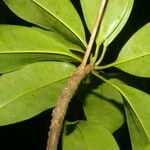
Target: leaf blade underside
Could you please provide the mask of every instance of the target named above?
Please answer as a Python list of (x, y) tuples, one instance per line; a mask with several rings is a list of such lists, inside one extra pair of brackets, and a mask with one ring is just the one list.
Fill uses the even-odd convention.
[(0, 77), (0, 94), (1, 92), (0, 99), (0, 125), (5, 125), (17, 122), (28, 119), (38, 114), (43, 111), (48, 109), (54, 107), (57, 99), (60, 93), (64, 87), (68, 79), (71, 75), (75, 68), (74, 66), (68, 63), (60, 62), (37, 62), (32, 64), (28, 65), (23, 68), (16, 71), (5, 74), (1, 76)]
[(29, 27), (18, 26), (4, 25), (0, 25), (0, 73), (4, 73), (15, 70), (24, 66), (31, 63), (38, 61), (54, 60), (57, 61), (80, 61), (80, 58), (79, 58), (68, 49), (53, 39), (45, 35), (40, 32)]
[[(83, 25), (77, 12), (70, 1), (62, 0), (61, 1), (57, 0), (49, 0), (45, 1), (41, 0), (6, 0), (4, 1), (12, 11), (25, 20), (35, 24), (46, 29), (52, 30), (62, 34), (63, 37), (72, 42), (78, 44), (83, 47), (87, 46), (86, 45), (86, 41), (85, 38)], [(69, 14), (68, 12), (69, 9)]]
[(132, 145), (133, 150), (140, 150), (144, 148), (149, 144), (150, 144), (150, 119), (149, 121), (150, 115), (150, 108), (149, 110), (150, 102), (150, 95), (146, 93), (132, 87), (128, 86), (124, 84), (120, 84), (119, 82), (113, 81), (113, 82), (124, 97), (124, 103), (127, 119), (128, 126), (130, 134)]
[(99, 125), (99, 124), (88, 121), (80, 121), (76, 123), (70, 123), (72, 124), (65, 125), (65, 128), (63, 132), (63, 136), (62, 140), (63, 148), (65, 150), (70, 150), (70, 149), (74, 150), (78, 149), (82, 149), (87, 150), (85, 149), (92, 150), (97, 150), (101, 149), (110, 150), (110, 146), (112, 150), (117, 150), (119, 149), (117, 144), (115, 140), (111, 134), (104, 128)]
[(149, 42), (150, 32), (150, 23), (148, 23), (133, 35), (125, 45), (120, 52), (117, 59), (113, 64), (112, 66), (120, 69), (128, 73), (136, 76), (145, 77), (150, 77), (150, 46)]

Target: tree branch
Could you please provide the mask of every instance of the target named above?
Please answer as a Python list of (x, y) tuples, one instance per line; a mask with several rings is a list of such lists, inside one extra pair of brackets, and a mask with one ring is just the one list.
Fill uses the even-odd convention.
[(59, 138), (61, 131), (64, 118), (68, 107), (69, 103), (74, 95), (80, 83), (85, 77), (85, 76), (91, 72), (92, 72), (93, 68), (91, 65), (87, 65), (87, 62), (89, 58), (94, 41), (97, 33), (100, 22), (101, 22), (102, 16), (106, 2), (106, 0), (102, 0), (96, 21), (96, 22), (87, 47), (83, 60), (81, 64), (76, 70), (68, 82), (58, 100), (56, 106), (53, 111), (52, 114), (52, 118), (51, 122), (50, 131), (48, 135), (49, 137), (48, 136), (47, 150), (57, 150), (57, 146), (58, 144)]
[(50, 128), (49, 137), (48, 141), (47, 150), (57, 150), (57, 147), (60, 134), (62, 127), (63, 122), (68, 106), (68, 105), (77, 89), (80, 83), (84, 78), (86, 75), (92, 71), (92, 67), (89, 65), (88, 65), (85, 67), (79, 66), (76, 71), (75, 71), (65, 87), (62, 93), (59, 98), (55, 108), (52, 113), (52, 119)]

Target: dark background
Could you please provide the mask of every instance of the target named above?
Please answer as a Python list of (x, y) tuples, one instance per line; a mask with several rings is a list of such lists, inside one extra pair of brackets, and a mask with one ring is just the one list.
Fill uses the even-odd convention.
[[(7, 150), (11, 149), (18, 150), (45, 150), (47, 139), (47, 135), (48, 129), (49, 127), (51, 110), (48, 110), (33, 118), (19, 123), (14, 124), (1, 127), (0, 128), (0, 150)], [(115, 49), (120, 49), (123, 45), (129, 38), (134, 33), (141, 27), (150, 21), (150, 1), (148, 0), (135, 0), (134, 6), (130, 17), (125, 27), (119, 35), (115, 40), (115, 41), (109, 46), (114, 48)], [(22, 25), (31, 26), (31, 24), (24, 21), (19, 18), (11, 12), (3, 2), (4, 1), (0, 1), (0, 24), (17, 24)], [(131, 149), (128, 131), (126, 125), (124, 125), (121, 129), (114, 134), (122, 150), (129, 150)], [(150, 85), (149, 79), (145, 79), (133, 78), (131, 75), (128, 80), (133, 81), (132, 85), (149, 93), (149, 89)], [(75, 113), (79, 114), (79, 110), (73, 109), (69, 109), (68, 114), (68, 118), (70, 117), (71, 119), (71, 110)], [(73, 1), (74, 4), (77, 9), (79, 8), (78, 4), (78, 0), (77, 1)], [(114, 58), (116, 54), (114, 52)], [(78, 114), (76, 117), (80, 117)], [(125, 74), (125, 76), (127, 76), (128, 77), (129, 76)], [(134, 84), (135, 82), (139, 84)]]

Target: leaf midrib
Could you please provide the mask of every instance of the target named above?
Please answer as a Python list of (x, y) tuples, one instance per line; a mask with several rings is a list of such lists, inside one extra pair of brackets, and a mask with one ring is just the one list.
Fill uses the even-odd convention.
[[(125, 93), (123, 92), (125, 91), (122, 91), (120, 87), (119, 87), (114, 83), (101, 76), (94, 72), (93, 73), (94, 75), (103, 81), (107, 83), (111, 86), (115, 88), (117, 90), (123, 95), (121, 96), (125, 96), (123, 97), (127, 100), (126, 101), (129, 105), (130, 107), (131, 105), (130, 109), (131, 107), (131, 111), (132, 109), (135, 114), (136, 117), (137, 115), (137, 119), (142, 127), (148, 140), (150, 141), (150, 138), (147, 133), (145, 128), (142, 123), (142, 122), (139, 117), (136, 113), (136, 111), (134, 111), (134, 107), (133, 107), (128, 99), (128, 95), (127, 97)], [(125, 86), (124, 84), (123, 86)]]
[[(114, 65), (118, 64), (116, 65), (123, 63), (128, 62), (126, 61), (131, 61), (135, 59), (137, 59), (144, 56), (149, 55), (150, 55), (150, 52), (137, 56), (124, 60), (117, 63)], [(117, 61), (116, 60), (116, 62), (117, 62)]]
[(150, 138), (147, 132), (146, 131), (146, 130), (142, 122), (142, 121), (139, 116), (138, 113), (137, 114), (134, 108), (134, 106), (132, 106), (131, 102), (130, 104), (130, 100), (128, 100), (128, 96), (126, 96), (126, 95), (119, 87), (120, 91), (125, 98), (131, 109), (137, 118), (137, 119), (139, 122), (144, 131), (146, 136), (149, 141), (150, 141)]
[(59, 21), (68, 29), (78, 38), (76, 39), (79, 39), (81, 43), (85, 46), (86, 46), (84, 42), (84, 40), (83, 42), (79, 35), (74, 32), (69, 26), (66, 26), (68, 25), (64, 23), (61, 19), (57, 17), (51, 12), (46, 8), (38, 3), (38, 2), (35, 1), (37, 0), (32, 0), (35, 4), (43, 9), (51, 15), (56, 19)]
[[(109, 81), (111, 83), (108, 83), (112, 85), (111, 86), (115, 87), (124, 97), (129, 105), (131, 109), (137, 118), (137, 119), (142, 127), (146, 135), (146, 136), (150, 142), (150, 137), (149, 137), (143, 124), (142, 121), (141, 121), (139, 116), (136, 112), (134, 108), (135, 107), (131, 105), (133, 104), (131, 104), (129, 99), (128, 96), (124, 93), (125, 92), (121, 90), (120, 87), (119, 87), (113, 83)], [(124, 86), (124, 85), (123, 84), (123, 86)]]
[(54, 84), (58, 82), (66, 79), (70, 77), (71, 76), (67, 76), (63, 78), (55, 81), (42, 86), (29, 91), (30, 92), (26, 92), (18, 96), (17, 96), (6, 103), (4, 103), (4, 104), (0, 106), (0, 109), (4, 108), (5, 106), (18, 99), (33, 92), (37, 91), (41, 89)]
[(143, 57), (147, 55), (150, 55), (150, 53), (147, 53), (134, 57), (127, 59), (126, 59), (122, 61), (116, 62), (119, 60), (117, 60), (113, 63), (103, 66), (98, 67), (101, 69), (105, 69), (110, 67), (114, 67), (121, 64), (132, 61), (132, 60), (137, 59), (141, 57)]
[[(124, 20), (124, 19), (126, 16), (127, 14), (128, 16), (128, 8), (130, 5), (130, 0), (128, 0), (128, 3), (125, 9), (124, 14), (123, 14), (121, 19), (119, 23), (118, 24), (114, 29), (104, 41), (107, 41), (111, 36), (111, 34), (112, 36), (114, 32), (117, 31), (117, 30), (120, 25)], [(106, 42), (107, 47), (108, 45), (110, 44)]]
[(0, 54), (52, 54), (56, 55), (54, 54), (59, 55), (68, 56), (75, 59), (79, 61), (81, 61), (81, 59), (75, 55), (70, 52), (68, 52), (72, 54), (70, 54), (61, 52), (61, 53), (53, 51), (54, 52), (47, 51), (43, 52), (39, 51), (34, 51), (36, 52), (32, 51), (34, 52), (28, 51), (22, 51), (24, 52), (18, 51), (13, 51), (1, 52), (0, 50)]

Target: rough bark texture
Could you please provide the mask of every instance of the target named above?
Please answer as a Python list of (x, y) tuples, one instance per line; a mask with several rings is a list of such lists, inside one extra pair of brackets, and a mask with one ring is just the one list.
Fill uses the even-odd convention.
[(92, 67), (89, 65), (85, 66), (86, 67), (79, 66), (77, 69), (73, 74), (71, 78), (69, 80), (63, 91), (58, 100), (55, 108), (52, 113), (52, 117), (50, 129), (48, 143), (47, 150), (57, 150), (57, 146), (58, 144), (59, 138), (61, 131), (63, 122), (68, 106), (68, 105), (76, 91), (80, 83), (84, 78), (86, 75), (92, 71)]
[(98, 12), (96, 21), (88, 43), (87, 48), (84, 55), (83, 60), (81, 64), (76, 70), (68, 82), (58, 100), (56, 106), (53, 111), (52, 113), (52, 117), (50, 129), (48, 141), (47, 148), (47, 150), (57, 150), (57, 146), (58, 144), (59, 138), (61, 131), (63, 122), (68, 106), (68, 105), (77, 89), (80, 83), (85, 77), (88, 73), (92, 72), (93, 67), (91, 65), (87, 65), (89, 57), (91, 53), (92, 47), (96, 37), (102, 18), (105, 7), (107, 0), (102, 0), (100, 4), (100, 7)]

